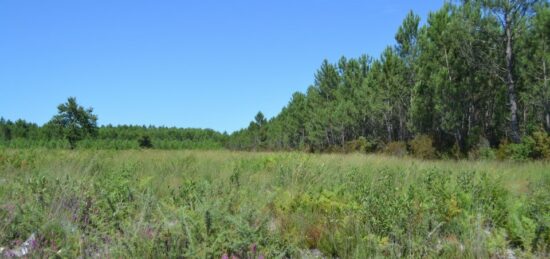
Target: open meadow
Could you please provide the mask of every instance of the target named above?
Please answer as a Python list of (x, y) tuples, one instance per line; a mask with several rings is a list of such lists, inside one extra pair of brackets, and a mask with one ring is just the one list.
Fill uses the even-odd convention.
[(382, 256), (478, 258), (483, 257), (549, 257), (550, 248), (550, 164), (546, 162), (454, 161), (428, 161), (363, 154), (337, 155), (321, 155), (297, 153), (256, 153), (221, 151), (163, 151), (155, 150), (97, 151), (90, 150), (2, 149), (0, 153), (0, 246), (5, 256), (16, 250), (31, 234), (35, 236), (29, 248), (31, 257), (97, 257), (104, 258), (137, 257), (225, 258), (233, 256), (240, 258), (313, 258), (317, 257), (360, 258)]
[(550, 258), (550, 0), (298, 1), (107, 1), (26, 1), (0, 1), (0, 258), (215, 258), (219, 259), (324, 258)]

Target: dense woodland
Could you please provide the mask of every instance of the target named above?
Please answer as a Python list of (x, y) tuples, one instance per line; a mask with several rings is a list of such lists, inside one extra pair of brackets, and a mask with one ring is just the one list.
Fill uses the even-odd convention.
[(315, 74), (314, 82), (305, 93), (296, 92), (278, 115), (268, 120), (260, 111), (248, 127), (228, 135), (210, 130), (136, 126), (97, 126), (97, 115), (77, 105), (74, 97), (58, 108), (59, 114), (42, 126), (20, 120), (13, 122), (0, 119), (0, 145), (11, 147), (70, 147), (127, 149), (141, 147), (173, 149), (186, 148), (227, 148), (241, 150), (300, 150), (312, 152), (384, 152), (400, 155), (409, 153), (424, 158), (447, 157), (488, 157), (537, 158), (550, 157), (550, 18), (550, 5), (548, 1), (531, 0), (490, 1), (486, 0), (446, 2), (441, 9), (430, 14), (426, 22), (421, 23), (419, 16), (409, 13), (396, 33), (395, 45), (387, 47), (378, 59), (366, 55), (356, 58), (341, 57), (335, 64), (325, 60)]
[(439, 10), (430, 14), (425, 24), (421, 26), (420, 17), (410, 12), (396, 33), (395, 45), (387, 47), (378, 59), (366, 55), (356, 58), (341, 57), (335, 64), (325, 60), (315, 74), (314, 82), (305, 93), (297, 92), (277, 116), (267, 121), (260, 112), (248, 127), (233, 134), (229, 140), (228, 146), (236, 149), (301, 150), (316, 151), (387, 150), (400, 153), (420, 148), (427, 156), (447, 154), (455, 156), (465, 156), (485, 148), (494, 148), (511, 143), (511, 151), (525, 152), (525, 146), (550, 146), (548, 135), (550, 131), (550, 50), (550, 9), (548, 1), (486, 1), (479, 0), (447, 3)]
[[(169, 127), (141, 126), (122, 125), (116, 126), (108, 125), (106, 126), (96, 127), (75, 144), (75, 147), (82, 148), (109, 149), (130, 149), (143, 147), (147, 148), (170, 149), (209, 149), (222, 148), (227, 135), (208, 129), (181, 128)], [(42, 126), (22, 120), (18, 120), (14, 122), (0, 119), (0, 146), (16, 148), (42, 147), (53, 148), (65, 148), (71, 146), (64, 131), (52, 121)]]

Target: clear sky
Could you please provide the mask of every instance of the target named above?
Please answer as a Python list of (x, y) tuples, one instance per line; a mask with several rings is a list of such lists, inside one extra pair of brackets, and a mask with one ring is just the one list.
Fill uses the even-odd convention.
[(77, 97), (78, 102), (87, 107), (92, 106), (99, 118), (99, 124), (129, 124), (209, 128), (230, 132), (246, 126), (260, 109), (268, 118), (276, 115), (289, 100), (294, 91), (304, 91), (313, 81), (313, 75), (324, 58), (336, 63), (340, 56), (357, 57), (362, 54), (378, 57), (386, 46), (394, 43), (394, 36), (405, 15), (411, 10), (420, 15), (423, 21), (429, 12), (439, 9), (443, 4), (442, 0), (417, 1), (405, 0), (274, 0), (270, 1), (154, 0), (0, 0), (0, 116), (12, 120), (20, 118), (41, 124), (47, 122), (56, 112), (56, 107), (70, 96)]

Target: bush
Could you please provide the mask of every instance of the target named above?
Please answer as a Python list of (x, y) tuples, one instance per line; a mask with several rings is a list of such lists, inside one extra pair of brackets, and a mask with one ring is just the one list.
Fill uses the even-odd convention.
[(527, 140), (531, 137), (525, 137), (522, 141), (522, 143), (517, 144), (513, 143), (509, 143), (506, 141), (501, 144), (497, 152), (497, 157), (502, 160), (504, 159), (508, 159), (516, 161), (522, 161), (527, 160), (532, 149), (530, 145), (531, 140)]
[(497, 159), (502, 160), (507, 159), (508, 157), (507, 151), (510, 144), (507, 139), (502, 139), (504, 140), (501, 140), (497, 150), (496, 153), (496, 155)]
[(482, 137), (478, 140), (478, 142), (473, 149), (468, 152), (468, 158), (473, 160), (480, 159), (488, 160), (492, 160), (496, 158), (496, 154), (494, 150), (491, 147), (489, 142), (486, 138)]
[(406, 143), (402, 141), (395, 141), (387, 144), (384, 148), (383, 153), (386, 154), (394, 156), (402, 157), (406, 155), (407, 155), (407, 150)]
[(475, 159), (492, 160), (496, 158), (496, 154), (494, 150), (492, 148), (488, 147), (481, 147), (483, 148), (475, 149), (469, 152), (469, 158), (475, 160)]
[(273, 153), (251, 154), (239, 152), (148, 151), (30, 150), (0, 149), (0, 245), (9, 249), (17, 247), (34, 232), (38, 243), (29, 258), (66, 258), (89, 257), (122, 258), (229, 258), (303, 258), (313, 254), (319, 258), (375, 258), (388, 257), (497, 258), (507, 256), (512, 249), (516, 257), (547, 257), (550, 246), (550, 223), (548, 219), (550, 208), (550, 180), (547, 163), (508, 166), (492, 162), (471, 163), (402, 161), (374, 156), (310, 155), (295, 153)]
[(514, 160), (525, 160), (531, 158), (533, 158), (533, 152), (535, 145), (535, 140), (530, 136), (525, 136), (524, 138), (523, 136), (521, 143), (516, 145), (511, 145), (511, 158)]
[(462, 158), (463, 158), (463, 154), (461, 150), (460, 146), (458, 142), (455, 142), (451, 149), (450, 154), (452, 158), (458, 160)]
[(140, 149), (141, 148), (153, 148), (153, 146), (152, 142), (149, 137), (150, 136), (144, 135), (138, 141)]
[(345, 153), (356, 152), (362, 152), (362, 153), (366, 152), (367, 148), (367, 147), (369, 144), (366, 138), (364, 137), (359, 137), (358, 139), (346, 142), (344, 146), (343, 150)]
[(538, 131), (529, 136), (525, 136), (519, 144), (510, 143), (506, 140), (502, 141), (497, 152), (497, 157), (500, 159), (509, 159), (519, 161), (530, 159), (546, 159), (550, 158), (550, 136), (546, 133), (542, 131)]
[(323, 152), (330, 153), (344, 153), (345, 151), (346, 146), (342, 147), (341, 145), (331, 145), (324, 149)]
[(419, 135), (414, 138), (414, 139), (410, 141), (411, 150), (414, 157), (424, 159), (432, 159), (436, 157), (436, 151), (434, 147), (433, 148), (433, 143), (432, 138), (426, 135)]
[(543, 131), (537, 131), (532, 134), (532, 138), (534, 142), (533, 147), (533, 149), (531, 153), (531, 157), (537, 159), (550, 159), (550, 135)]

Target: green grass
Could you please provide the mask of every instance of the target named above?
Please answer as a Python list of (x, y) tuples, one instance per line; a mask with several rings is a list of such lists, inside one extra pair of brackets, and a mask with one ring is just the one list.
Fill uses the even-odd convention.
[(0, 149), (0, 247), (15, 247), (33, 233), (37, 234), (37, 244), (31, 255), (38, 257), (149, 257), (221, 258), (224, 254), (241, 258), (306, 257), (319, 250), (326, 257), (353, 258), (380, 257), (453, 257), (458, 258), (501, 257), (511, 253), (519, 257), (549, 257), (550, 248), (550, 163), (544, 162), (424, 161), (372, 155), (317, 155), (297, 153), (245, 153), (225, 151), (169, 151), (147, 150), (107, 151), (29, 150)]

